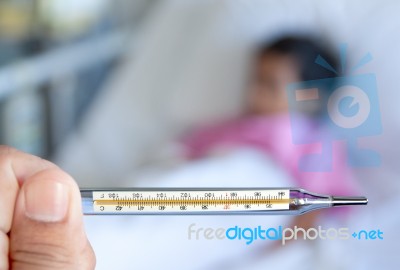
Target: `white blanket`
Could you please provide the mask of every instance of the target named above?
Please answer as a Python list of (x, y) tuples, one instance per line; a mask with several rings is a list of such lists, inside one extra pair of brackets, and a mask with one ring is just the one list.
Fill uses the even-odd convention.
[[(129, 216), (111, 216), (95, 217), (85, 217), (88, 235), (97, 255), (98, 269), (221, 269), (221, 265), (227, 264), (232, 269), (241, 269), (259, 261), (263, 256), (259, 257), (259, 253), (271, 245), (272, 241), (255, 241), (249, 245), (242, 241), (225, 240), (188, 239), (188, 228), (190, 224), (196, 224), (193, 228), (208, 227), (216, 229), (221, 227), (225, 229), (236, 225), (244, 227), (256, 227), (260, 225), (264, 227), (286, 226), (291, 217), (285, 216)], [(284, 187), (291, 186), (289, 178), (275, 166), (273, 162), (260, 153), (246, 149), (242, 149), (225, 156), (211, 158), (188, 164), (167, 172), (145, 176), (139, 181), (135, 180), (136, 186), (157, 187)]]
[[(247, 246), (244, 241), (234, 240), (207, 240), (202, 237), (196, 241), (194, 234), (189, 241), (188, 234), (189, 225), (194, 224), (193, 228), (227, 228), (235, 226), (253, 228), (258, 226), (269, 227), (288, 226), (292, 217), (286, 216), (91, 216), (85, 218), (87, 233), (97, 255), (98, 269), (264, 269), (268, 268), (277, 269), (376, 269), (381, 266), (391, 267), (397, 263), (394, 251), (398, 248), (397, 229), (400, 225), (400, 220), (397, 214), (393, 212), (395, 201), (388, 200), (381, 203), (374, 201), (367, 207), (358, 209), (346, 220), (337, 220), (327, 217), (317, 222), (319, 226), (336, 228), (347, 227), (351, 230), (383, 230), (384, 240), (375, 241), (367, 240), (360, 241), (351, 239), (347, 241), (339, 240), (296, 241), (284, 246), (279, 246), (272, 250), (273, 241), (255, 241)], [(254, 150), (242, 149), (225, 156), (215, 157), (190, 163), (168, 171), (142, 174), (141, 179), (127, 179), (126, 184), (132, 181), (136, 186), (149, 187), (283, 187), (292, 186), (291, 181), (271, 160)]]

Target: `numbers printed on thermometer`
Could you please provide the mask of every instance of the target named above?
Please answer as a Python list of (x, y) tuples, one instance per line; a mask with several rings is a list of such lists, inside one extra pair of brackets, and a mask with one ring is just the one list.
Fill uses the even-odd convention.
[(93, 207), (95, 212), (112, 213), (122, 212), (129, 213), (135, 212), (154, 213), (164, 211), (164, 212), (177, 213), (184, 211), (192, 212), (217, 211), (223, 212), (226, 211), (235, 211), (284, 210), (289, 209), (289, 197), (290, 193), (288, 189), (280, 190), (234, 190), (224, 191), (220, 190), (212, 191), (203, 191), (199, 190), (193, 191), (162, 191), (164, 192), (148, 191), (133, 192), (125, 191), (93, 191)]

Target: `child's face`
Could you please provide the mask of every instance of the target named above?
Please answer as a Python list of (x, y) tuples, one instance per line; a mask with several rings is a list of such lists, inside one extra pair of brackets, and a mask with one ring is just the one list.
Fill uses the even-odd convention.
[(290, 56), (286, 56), (271, 52), (260, 57), (257, 61), (250, 85), (248, 100), (248, 109), (250, 113), (255, 114), (261, 114), (261, 115), (278, 113), (287, 111), (288, 107), (286, 95), (286, 88), (287, 84), (298, 81), (300, 81), (300, 75), (299, 68), (294, 58)]

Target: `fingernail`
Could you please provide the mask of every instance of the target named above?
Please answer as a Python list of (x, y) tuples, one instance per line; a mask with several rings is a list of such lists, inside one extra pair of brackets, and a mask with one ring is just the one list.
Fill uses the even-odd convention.
[(55, 181), (53, 181), (46, 179), (33, 181), (24, 187), (25, 205), (26, 216), (34, 220), (42, 222), (58, 222), (64, 219), (67, 213), (68, 207), (68, 188), (65, 184)]

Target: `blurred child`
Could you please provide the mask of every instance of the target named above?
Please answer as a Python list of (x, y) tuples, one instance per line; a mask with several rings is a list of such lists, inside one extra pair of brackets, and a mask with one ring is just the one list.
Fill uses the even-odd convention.
[[(239, 117), (227, 122), (197, 130), (183, 140), (186, 156), (190, 159), (198, 159), (213, 154), (220, 154), (239, 147), (250, 147), (258, 149), (273, 158), (276, 164), (288, 172), (292, 177), (294, 186), (304, 188), (310, 191), (329, 194), (342, 195), (354, 194), (355, 186), (350, 173), (346, 165), (345, 156), (339, 144), (334, 144), (332, 155), (332, 170), (324, 172), (310, 171), (306, 172), (299, 170), (299, 159), (304, 155), (322, 153), (319, 162), (326, 163), (320, 143), (300, 145), (294, 145), (292, 141), (292, 131), (289, 117), (286, 90), (287, 85), (291, 83), (332, 77), (332, 73), (313, 63), (319, 54), (326, 59), (331, 65), (335, 66), (335, 60), (328, 51), (309, 38), (284, 37), (273, 43), (261, 46), (257, 53), (246, 98), (246, 111)], [(320, 108), (308, 108), (307, 112), (299, 111), (294, 123), (300, 127), (301, 132), (295, 136), (317, 136), (329, 140), (330, 134), (320, 124), (323, 118)], [(295, 225), (305, 228), (312, 226), (317, 215), (318, 211), (295, 219)], [(268, 187), (268, 178), (264, 184)], [(327, 95), (330, 93), (321, 93)]]

